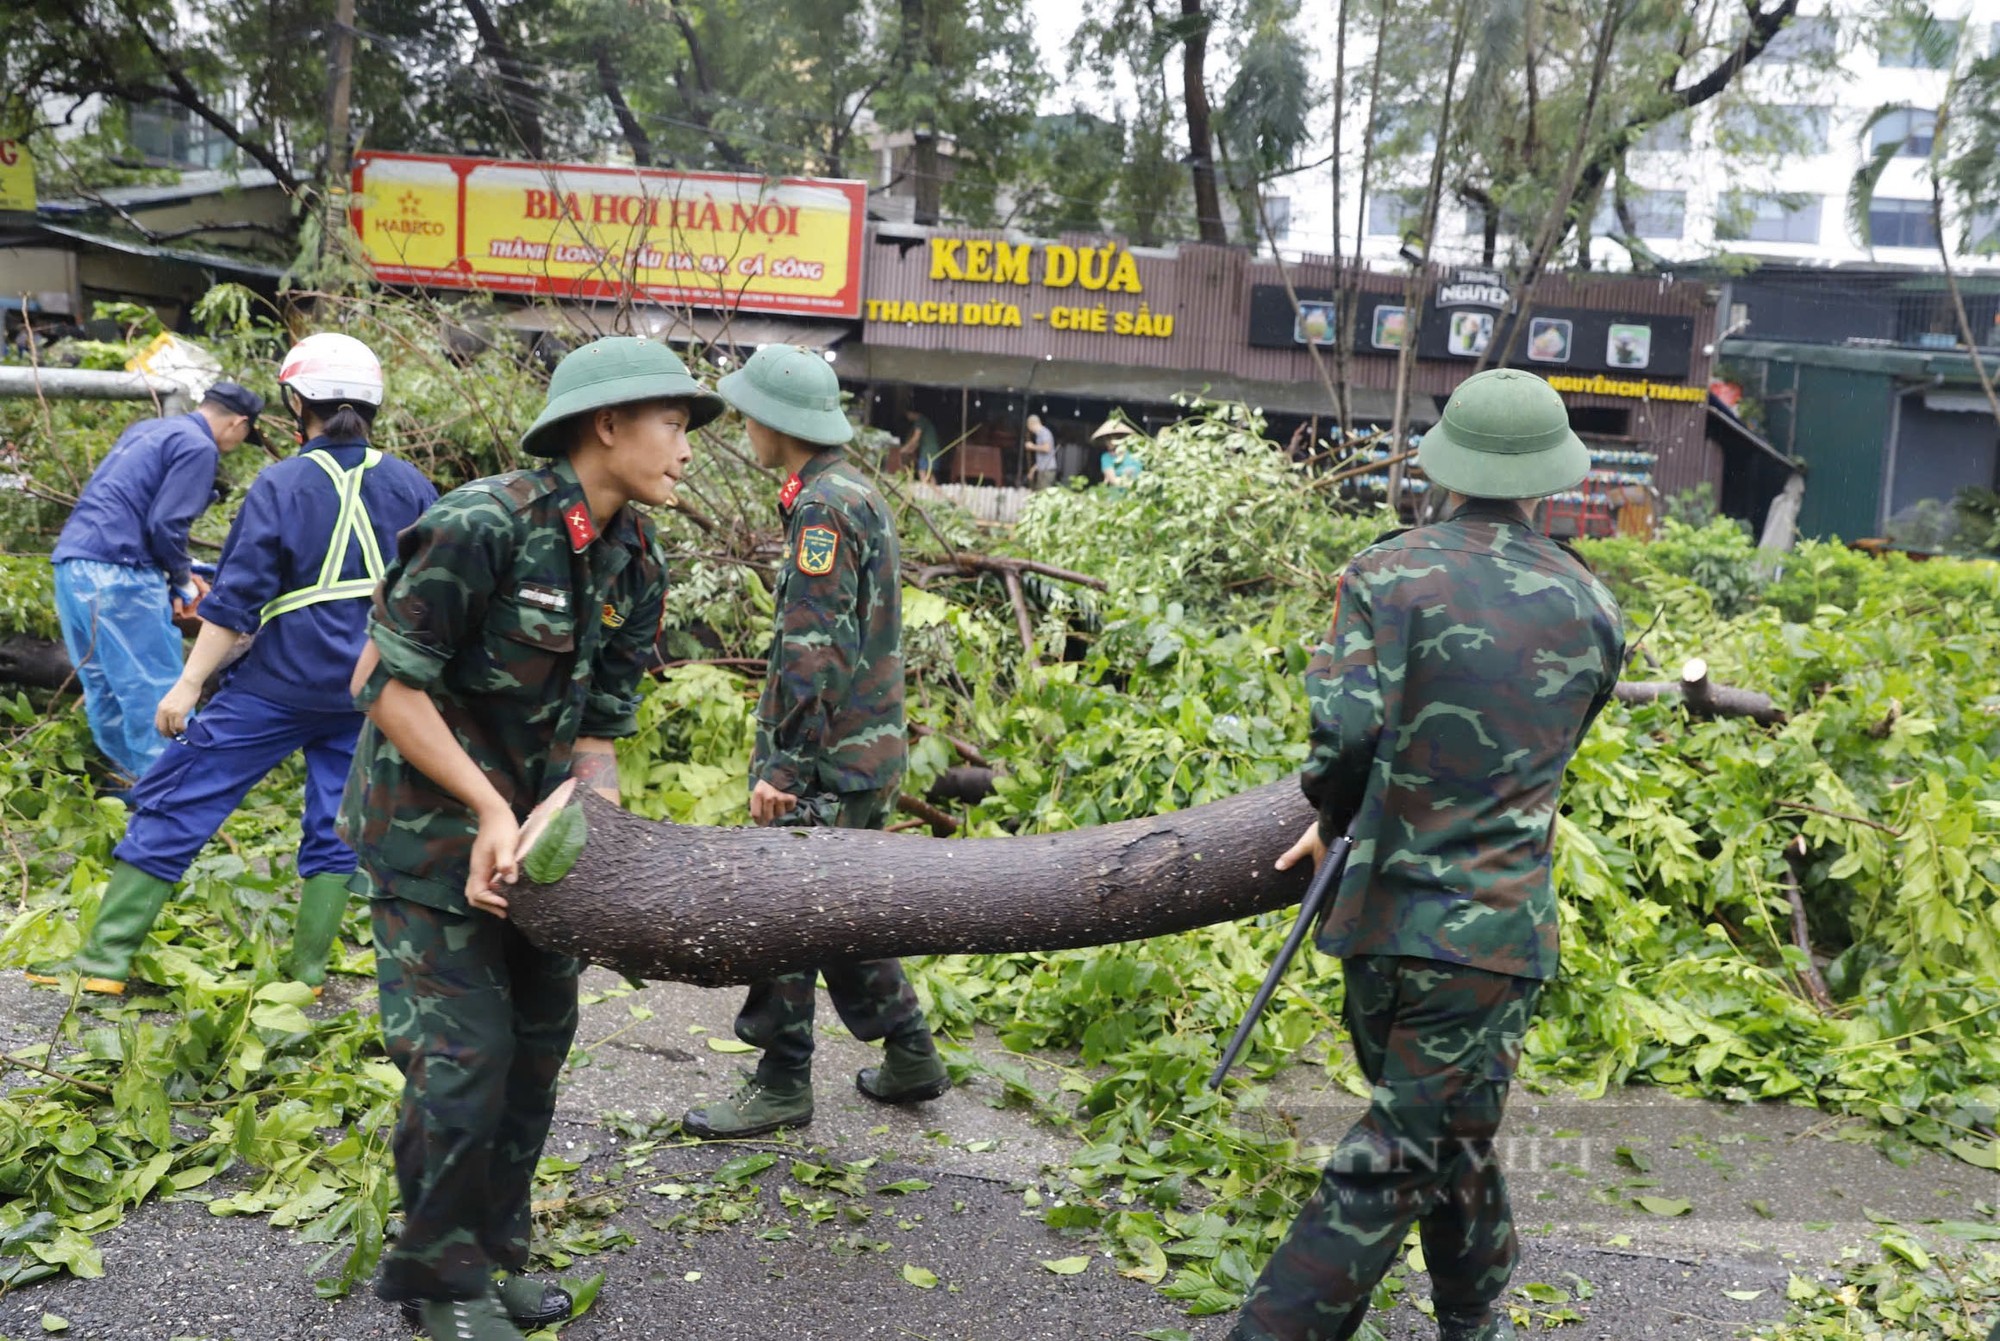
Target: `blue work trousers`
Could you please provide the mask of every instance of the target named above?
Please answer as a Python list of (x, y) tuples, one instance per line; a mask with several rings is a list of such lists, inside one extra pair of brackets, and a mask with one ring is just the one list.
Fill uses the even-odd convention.
[(166, 579), (159, 570), (84, 559), (71, 559), (53, 564), (56, 605), (67, 651), (82, 689), (91, 730), (98, 747), (117, 768), (135, 780), (147, 772), (167, 745), (153, 723), (159, 702), (178, 679), (183, 665), (183, 637), (174, 625)]
[(128, 796), (133, 815), (114, 856), (159, 879), (175, 883), (254, 785), (294, 751), (303, 751), (307, 774), (297, 869), (302, 879), (324, 874), (351, 874), (357, 857), (336, 834), (336, 818), (363, 717), (360, 713), (300, 710), (225, 687), (199, 713)]

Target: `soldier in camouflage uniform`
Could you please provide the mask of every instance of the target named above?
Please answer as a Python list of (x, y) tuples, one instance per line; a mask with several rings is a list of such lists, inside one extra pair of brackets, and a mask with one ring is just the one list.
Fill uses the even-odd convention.
[[(840, 408), (838, 380), (823, 359), (805, 349), (766, 345), (717, 387), (723, 398), (744, 414), (760, 465), (790, 472), (779, 498), (787, 545), (776, 598), (777, 624), (759, 710), (751, 779), (751, 818), (766, 824), (881, 828), (894, 807), (907, 756), (897, 542), (887, 505), (842, 450), (854, 431)], [(912, 1103), (941, 1096), (951, 1085), (912, 989), (897, 960), (833, 965), (753, 985), (735, 1023), (737, 1037), (765, 1051), (750, 1082), (733, 1098), (692, 1110), (683, 1119), (684, 1130), (702, 1138), (745, 1137), (809, 1123), (814, 1112), (810, 1077), (816, 980), (823, 974), (840, 1018), (858, 1039), (885, 1039), (884, 1063), (858, 1073), (862, 1094), (884, 1103)]]
[(406, 1224), (385, 1258), (377, 1291), (440, 1341), (519, 1341), (521, 1330), (566, 1318), (569, 1296), (528, 1277), (531, 1186), (577, 1020), (577, 961), (536, 949), (508, 921), (504, 886), (514, 882), (520, 819), (569, 776), (618, 799), (613, 739), (633, 734), (639, 683), (653, 653), (666, 587), (663, 555), (651, 524), (629, 505), (666, 503), (690, 456), (687, 434), (723, 409), (663, 345), (612, 337), (574, 350), (553, 373), (546, 407), (521, 444), (549, 464), (457, 488), (407, 531), (375, 597), (369, 647), (356, 671), (356, 701), (367, 713), (342, 809), (342, 833), (362, 862), (356, 889), (371, 896), (384, 1036), (406, 1080), (393, 1149)]
[(1278, 863), (1323, 857), (1326, 843), (1348, 830), (1355, 842), (1318, 945), (1344, 963), (1346, 1024), (1374, 1095), (1369, 1110), (1338, 1143), (1319, 1187), (1262, 1273), (1232, 1333), (1236, 1341), (1336, 1341), (1354, 1334), (1413, 1222), (1419, 1227), (1442, 1341), (1491, 1341), (1516, 1335), (1500, 1301), (1518, 1252), (1493, 1140), (1540, 988), (1558, 969), (1558, 912), (1550, 877), (1551, 833), (1566, 764), (1613, 690), (1624, 660), (1621, 612), (1575, 553), (1531, 529), (1531, 500), (1576, 486), (1590, 466), (1559, 397), (1540, 377), (1494, 369), (1463, 382), (1419, 450), (1431, 484), (1453, 493), (1446, 521), (1393, 535), (1354, 558), (1339, 583), (1331, 631), (1306, 670), (1313, 748), (1302, 782), (1321, 819)]

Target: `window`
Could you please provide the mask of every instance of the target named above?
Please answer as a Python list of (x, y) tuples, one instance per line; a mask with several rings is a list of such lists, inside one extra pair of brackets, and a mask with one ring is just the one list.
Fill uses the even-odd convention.
[(1816, 196), (1799, 198), (1765, 195), (1745, 195), (1733, 193), (1725, 197), (1717, 222), (1717, 239), (1812, 244), (1819, 242), (1822, 198)]
[(234, 145), (218, 131), (178, 105), (161, 102), (131, 105), (128, 116), (128, 132), (132, 144), (149, 166), (185, 169), (209, 169), (222, 167), (234, 152)]
[(1369, 202), (1367, 232), (1372, 236), (1398, 236), (1420, 227), (1422, 212), (1422, 193), (1410, 191), (1406, 192), (1385, 192), (1374, 195)]
[(1870, 205), (1869, 214), (1870, 246), (1932, 247), (1936, 245), (1937, 236), (1933, 223), (1930, 202), (1924, 200), (1875, 198)]
[(1871, 127), (1871, 150), (1877, 150), (1889, 145), (1898, 145), (1896, 156), (1929, 157), (1933, 147), (1936, 119), (1934, 111), (1915, 108), (1901, 108), (1886, 112)]
[(1940, 20), (1928, 14), (1896, 15), (1884, 23), (1878, 38), (1878, 62), (1884, 68), (1946, 69), (1951, 65), (1965, 20)]
[(1754, 141), (1769, 142), (1760, 146), (1786, 152), (1814, 154), (1823, 153), (1828, 149), (1829, 109), (1823, 106), (1792, 104), (1736, 104), (1724, 111), (1719, 120), (1719, 140), (1725, 152), (1743, 152)]
[(1266, 196), (1262, 198), (1264, 216), (1273, 240), (1284, 240), (1290, 236), (1292, 199), (1287, 196)]
[[(1638, 190), (1627, 192), (1627, 203), (1634, 229), (1633, 236), (1643, 239), (1679, 239), (1684, 235), (1685, 195), (1684, 191)], [(1602, 203), (1593, 228), (1600, 234), (1624, 233), (1624, 228), (1617, 216), (1613, 200), (1607, 197)]]
[(1685, 113), (1672, 116), (1649, 127), (1634, 145), (1635, 149), (1642, 152), (1675, 152), (1688, 150), (1690, 144), (1689, 119)]
[(1835, 20), (1829, 16), (1803, 16), (1794, 18), (1777, 32), (1764, 49), (1761, 58), (1777, 62), (1793, 62), (1831, 55), (1835, 49), (1837, 30)]
[(1984, 255), (2000, 252), (2000, 206), (1984, 208), (1975, 213), (1971, 220), (1969, 230), (1971, 252)]

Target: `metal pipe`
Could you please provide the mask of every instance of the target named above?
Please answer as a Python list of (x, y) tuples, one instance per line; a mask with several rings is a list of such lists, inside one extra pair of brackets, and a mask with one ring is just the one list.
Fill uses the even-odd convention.
[(139, 372), (0, 366), (0, 397), (117, 400), (143, 400), (156, 402), (162, 415), (185, 414), (191, 407), (191, 397), (183, 385), (165, 377)]

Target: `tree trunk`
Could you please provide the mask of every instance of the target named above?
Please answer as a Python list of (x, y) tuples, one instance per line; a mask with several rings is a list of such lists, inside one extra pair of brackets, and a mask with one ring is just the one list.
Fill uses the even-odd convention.
[(1208, 27), (1201, 0), (1180, 0), (1181, 14), (1190, 26), (1183, 43), (1183, 85), (1184, 117), (1188, 132), (1192, 181), (1201, 242), (1226, 246), (1227, 234), (1221, 212), (1215, 169), (1209, 104), (1205, 83), (1205, 63)]
[[(716, 986), (742, 984), (834, 962), (929, 954), (1046, 951), (1150, 937), (1287, 907), (1301, 899), (1310, 874), (1303, 865), (1278, 873), (1272, 863), (1315, 816), (1293, 777), (1191, 810), (1050, 835), (997, 839), (942, 840), (846, 829), (726, 829), (658, 823), (634, 817), (587, 790), (579, 794), (588, 832), (568, 872), (540, 885), (527, 878), (508, 891), (512, 919), (535, 944), (640, 977)], [(569, 800), (567, 784), (530, 819), (530, 837)], [(526, 865), (538, 864), (564, 821), (541, 833)]]
[(1759, 544), (1759, 549), (1774, 554), (1790, 551), (1795, 541), (1798, 516), (1801, 510), (1806, 481), (1804, 472), (1795, 470), (1768, 508)]
[(618, 72), (608, 45), (600, 43), (595, 50), (594, 56), (601, 91), (611, 107), (616, 120), (638, 167), (650, 167), (654, 159), (649, 137), (632, 111), (623, 94)]
[(541, 160), (547, 158), (547, 146), (541, 114), (541, 95), (527, 68), (514, 54), (491, 10), (483, 0), (464, 0), (466, 9), (473, 22), (482, 48), (497, 70), (501, 87), (501, 111), (523, 148), (532, 159)]
[(17, 634), (0, 635), (0, 681), (31, 688), (55, 689), (74, 684), (74, 672), (63, 643)]

